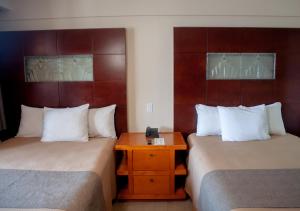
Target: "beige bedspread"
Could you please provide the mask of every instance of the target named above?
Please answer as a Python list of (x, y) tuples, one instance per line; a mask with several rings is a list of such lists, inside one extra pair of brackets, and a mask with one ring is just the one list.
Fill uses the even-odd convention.
[[(95, 172), (101, 178), (102, 182), (104, 197), (107, 210), (112, 210), (112, 200), (116, 194), (115, 171), (113, 148), (115, 141), (111, 139), (97, 138), (99, 139), (92, 139), (88, 142), (56, 142), (44, 143), (39, 141), (39, 138), (14, 138), (0, 144), (0, 169), (38, 170), (53, 171), (88, 171)], [(42, 210), (40, 209), (32, 209), (35, 210)]]
[[(201, 182), (205, 174), (214, 170), (231, 169), (289, 169), (300, 168), (300, 139), (297, 137), (290, 134), (283, 136), (272, 136), (271, 140), (263, 141), (233, 142), (222, 142), (221, 137), (217, 136), (198, 137), (194, 134), (191, 134), (188, 138), (190, 149), (188, 165), (189, 174), (186, 185), (186, 189), (193, 201), (194, 206), (197, 209)], [(252, 209), (245, 208), (241, 209), (235, 209), (235, 211), (264, 211), (268, 209)], [(298, 209), (278, 209), (279, 211), (288, 210), (300, 210)], [(276, 209), (270, 209), (271, 210), (278, 210)]]

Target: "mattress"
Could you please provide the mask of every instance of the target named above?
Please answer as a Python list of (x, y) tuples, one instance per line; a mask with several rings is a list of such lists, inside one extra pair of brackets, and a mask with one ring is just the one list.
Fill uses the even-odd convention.
[[(101, 202), (101, 210), (112, 210), (112, 201), (116, 194), (115, 170), (115, 166), (113, 149), (115, 141), (111, 139), (102, 138), (92, 139), (88, 142), (40, 142), (40, 138), (14, 138), (0, 144), (0, 172), (3, 178), (0, 184), (1, 192), (6, 194), (1, 197), (0, 204), (1, 210), (21, 210), (25, 208), (28, 210), (81, 210), (96, 209)], [(98, 203), (87, 207), (83, 207), (92, 201)], [(13, 208), (11, 205), (17, 205)], [(61, 198), (55, 197), (60, 196), (61, 193)], [(87, 197), (90, 197), (88, 202)]]
[[(198, 210), (200, 209), (201, 192), (204, 188), (203, 180), (207, 177), (206, 176), (215, 172), (230, 171), (236, 172), (247, 171), (273, 172), (274, 171), (299, 171), (300, 167), (300, 139), (293, 135), (289, 134), (282, 136), (272, 136), (270, 140), (262, 141), (232, 142), (222, 142), (221, 137), (219, 136), (213, 136), (199, 137), (192, 133), (188, 138), (188, 141), (190, 148), (188, 163), (188, 171), (189, 173), (186, 184), (186, 189), (188, 193), (192, 198), (194, 207)], [(230, 210), (241, 211), (260, 211), (268, 210), (268, 207), (239, 207)], [(280, 211), (285, 210), (300, 210), (300, 209), (295, 209), (281, 208)], [(227, 192), (227, 198), (233, 193)], [(294, 177), (299, 181), (297, 184), (300, 182), (298, 177)], [(300, 195), (297, 195), (298, 198), (300, 202)], [(270, 210), (274, 210), (274, 208), (270, 208)]]

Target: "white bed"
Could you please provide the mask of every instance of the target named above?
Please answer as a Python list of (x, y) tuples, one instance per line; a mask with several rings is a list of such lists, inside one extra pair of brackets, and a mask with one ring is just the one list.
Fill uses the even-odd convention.
[[(196, 210), (199, 210), (199, 197), (203, 178), (207, 173), (217, 170), (222, 170), (261, 169), (300, 169), (300, 139), (293, 135), (289, 134), (282, 136), (272, 136), (270, 140), (262, 141), (232, 142), (222, 142), (221, 137), (219, 136), (209, 136), (201, 137), (191, 134), (188, 138), (190, 149), (188, 164), (188, 171), (189, 175), (187, 179), (186, 190), (193, 200), (193, 204)], [(253, 209), (245, 207), (233, 210), (245, 211), (252, 211), (269, 210), (259, 208)], [(300, 210), (299, 208), (295, 209), (278, 209), (278, 211), (287, 210)]]
[[(87, 142), (53, 142), (45, 143), (40, 141), (40, 138), (14, 138), (0, 144), (0, 170), (8, 170), (6, 169), (20, 170), (62, 172), (92, 172), (99, 176), (102, 183), (102, 189), (101, 191), (104, 197), (105, 205), (105, 210), (112, 210), (112, 201), (116, 195), (115, 168), (114, 156), (113, 149), (115, 141), (113, 139), (103, 138), (91, 139)], [(44, 207), (40, 208), (32, 209), (33, 210), (43, 210)], [(85, 197), (83, 194), (82, 196), (79, 197)], [(6, 208), (0, 207), (6, 210)]]

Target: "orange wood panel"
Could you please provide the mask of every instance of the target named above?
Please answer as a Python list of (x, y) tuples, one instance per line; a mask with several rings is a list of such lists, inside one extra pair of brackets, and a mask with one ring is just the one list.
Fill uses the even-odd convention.
[(166, 171), (159, 171), (155, 170), (149, 171), (133, 171), (133, 175), (141, 175), (139, 176), (144, 175), (170, 175), (170, 173), (169, 169)]
[(135, 171), (142, 170), (169, 170), (170, 161), (169, 160), (169, 150), (134, 150), (133, 153), (133, 168)]
[(128, 166), (128, 189), (130, 194), (133, 194), (133, 173), (132, 158), (132, 150), (127, 150)]
[[(143, 133), (122, 133), (115, 146), (115, 150), (124, 151), (122, 154), (124, 156), (117, 167), (117, 180), (127, 175), (128, 175), (128, 185), (126, 186), (118, 187), (118, 199), (184, 199), (186, 196), (184, 189), (184, 179), (187, 172), (184, 162), (185, 158), (182, 156), (187, 148), (186, 144), (181, 133), (177, 132), (171, 133), (161, 133), (159, 136), (165, 138), (166, 145), (163, 146), (147, 145), (147, 139)], [(176, 177), (180, 177), (178, 181), (177, 181)]]
[(169, 184), (170, 179), (169, 176), (161, 176), (153, 175), (151, 176), (134, 176), (134, 180), (133, 178), (134, 184), (134, 194), (169, 194), (170, 192), (169, 188), (170, 186), (170, 182)]
[(187, 170), (185, 165), (183, 163), (179, 163), (181, 164), (176, 165), (175, 171), (175, 175), (186, 175), (187, 174)]
[(117, 169), (117, 175), (128, 175), (128, 159), (126, 155), (123, 155), (122, 159)]
[(170, 187), (170, 192), (173, 193), (174, 193), (175, 189), (175, 159), (176, 161), (175, 156), (175, 150), (170, 150), (169, 156), (170, 162), (170, 185), (169, 189)]
[(185, 141), (180, 132), (171, 132), (169, 133), (160, 133), (160, 137), (164, 138), (165, 140), (165, 145), (161, 146), (148, 145), (147, 142), (147, 138), (146, 138), (144, 133), (122, 133), (115, 147), (116, 150), (129, 150), (127, 149), (141, 150), (148, 149), (146, 150), (155, 149), (153, 150), (165, 149), (186, 150), (187, 148)]

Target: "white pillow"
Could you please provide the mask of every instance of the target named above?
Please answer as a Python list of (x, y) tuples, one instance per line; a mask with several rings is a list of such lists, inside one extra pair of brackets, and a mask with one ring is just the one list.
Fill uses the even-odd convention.
[(41, 141), (45, 142), (62, 141), (79, 141), (84, 142), (88, 141), (88, 111), (89, 103), (81, 106), (72, 108), (56, 109), (48, 108), (44, 108), (44, 121), (43, 136)]
[(196, 135), (198, 136), (217, 135), (221, 135), (221, 129), (219, 117), (219, 113), (217, 107), (208, 106), (200, 104), (198, 104), (194, 107), (196, 107), (197, 115), (197, 131)]
[(18, 132), (16, 136), (19, 137), (41, 137), (42, 135), (43, 121), (43, 108), (38, 108), (21, 105), (21, 118), (19, 127)]
[(89, 123), (89, 136), (92, 137), (103, 137), (116, 138), (116, 134), (114, 121), (114, 117), (116, 105), (113, 105), (101, 108), (89, 109), (89, 115), (88, 119)]
[(281, 104), (280, 102), (276, 102), (276, 103), (268, 105), (266, 107), (268, 118), (269, 124), (270, 134), (279, 135), (285, 135), (286, 133), (282, 117), (281, 108)]
[(240, 141), (261, 140), (265, 140), (270, 138), (269, 133), (267, 114), (266, 110), (265, 105), (261, 105), (254, 107), (222, 107), (218, 106), (218, 109), (220, 117), (222, 136), (222, 141)]

